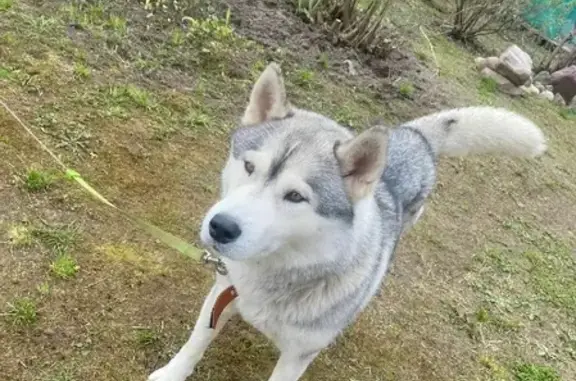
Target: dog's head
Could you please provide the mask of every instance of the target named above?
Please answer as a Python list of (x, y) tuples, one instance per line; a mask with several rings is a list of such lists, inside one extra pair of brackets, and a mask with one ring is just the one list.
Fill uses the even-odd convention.
[(292, 107), (288, 101), (279, 67), (272, 62), (264, 71), (255, 84), (240, 127), (232, 134), (229, 159), (222, 173), (221, 200), (212, 207), (203, 220), (201, 238), (204, 244), (214, 248), (222, 255), (234, 260), (261, 258), (284, 250), (307, 252), (324, 244), (323, 240), (349, 240), (354, 221), (358, 218), (358, 204), (371, 197), (384, 168), (387, 143), (387, 131), (381, 127), (372, 128), (355, 137), (352, 132), (330, 119), (321, 115)]

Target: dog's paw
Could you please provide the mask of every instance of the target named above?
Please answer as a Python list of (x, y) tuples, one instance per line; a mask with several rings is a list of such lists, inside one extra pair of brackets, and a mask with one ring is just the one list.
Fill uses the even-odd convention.
[(148, 377), (147, 381), (185, 381), (187, 377), (191, 375), (192, 371), (188, 367), (180, 366), (177, 364), (172, 364), (170, 363), (165, 366), (155, 371)]

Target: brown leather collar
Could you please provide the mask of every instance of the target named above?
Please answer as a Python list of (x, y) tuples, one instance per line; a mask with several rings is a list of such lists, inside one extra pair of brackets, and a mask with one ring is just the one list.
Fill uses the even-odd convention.
[(238, 296), (238, 294), (234, 286), (230, 286), (222, 291), (217, 298), (212, 309), (209, 328), (214, 329), (216, 326), (219, 318), (224, 309)]

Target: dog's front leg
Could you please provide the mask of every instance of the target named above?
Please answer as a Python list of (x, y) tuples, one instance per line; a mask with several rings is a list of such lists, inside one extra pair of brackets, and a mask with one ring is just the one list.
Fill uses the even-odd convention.
[(287, 352), (282, 352), (280, 357), (269, 380), (270, 381), (297, 381), (304, 373), (311, 362), (315, 359), (319, 352), (317, 352), (306, 354)]
[(205, 351), (213, 340), (217, 335), (230, 317), (237, 311), (233, 303), (227, 306), (221, 314), (215, 329), (209, 329), (212, 308), (219, 294), (228, 286), (223, 279), (219, 279), (213, 287), (204, 302), (195, 326), (189, 339), (180, 350), (170, 361), (166, 366), (155, 371), (149, 376), (148, 381), (185, 381), (187, 377), (192, 374), (196, 365), (201, 359)]

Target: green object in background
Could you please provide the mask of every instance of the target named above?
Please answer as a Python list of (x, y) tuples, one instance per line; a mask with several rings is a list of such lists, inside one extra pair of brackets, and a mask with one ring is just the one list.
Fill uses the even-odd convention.
[[(531, 0), (531, 2), (527, 7), (523, 15), (524, 19), (533, 27), (542, 32), (544, 36), (552, 40), (561, 39), (570, 33), (576, 26), (576, 0)], [(576, 40), (573, 38), (571, 43), (575, 44)]]

